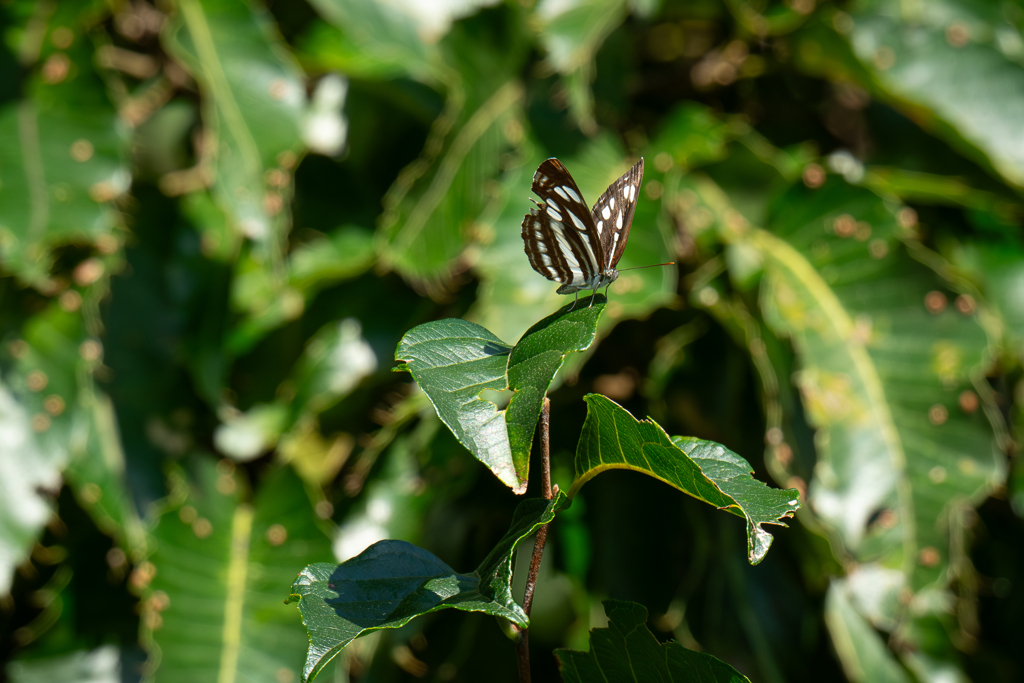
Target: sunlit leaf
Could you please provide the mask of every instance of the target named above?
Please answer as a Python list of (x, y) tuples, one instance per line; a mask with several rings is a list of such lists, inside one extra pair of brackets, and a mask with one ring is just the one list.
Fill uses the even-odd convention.
[(799, 507), (799, 494), (795, 489), (785, 490), (772, 489), (751, 477), (752, 469), (747, 461), (719, 444), (691, 437), (670, 437), (652, 420), (639, 421), (608, 398), (594, 393), (586, 397), (588, 414), (576, 453), (575, 480), (569, 493), (573, 497), (585, 483), (601, 472), (612, 469), (627, 469), (648, 474), (702, 501), (746, 519), (748, 559), (752, 565), (763, 559), (772, 543), (772, 536), (760, 527), (764, 524), (784, 524), (781, 520), (794, 514)]
[(600, 680), (644, 683), (648, 681), (671, 681), (675, 683), (749, 683), (749, 679), (730, 666), (711, 655), (688, 649), (673, 641), (660, 643), (646, 627), (647, 611), (641, 604), (616, 600), (604, 600), (609, 626), (590, 631), (589, 652), (581, 652), (565, 649), (555, 650), (562, 678), (567, 683), (587, 683)]
[[(535, 426), (540, 414), (543, 399), (566, 354), (585, 350), (592, 344), (605, 303), (603, 296), (599, 295), (592, 306), (571, 304), (533, 325), (513, 349), (479, 325), (458, 319), (447, 319), (421, 325), (406, 333), (396, 351), (396, 360), (404, 361), (416, 381), (430, 399), (442, 420), (463, 444), (505, 484), (519, 494), (525, 491), (529, 476), (529, 457)], [(509, 389), (515, 392), (504, 410), (480, 395), (485, 390), (500, 392)]]
[(561, 492), (553, 500), (533, 499), (523, 501), (518, 507), (509, 530), (474, 572), (459, 574), (431, 553), (404, 541), (380, 541), (350, 560), (339, 565), (322, 563), (308, 566), (294, 581), (290, 601), (297, 601), (310, 638), (309, 650), (302, 681), (309, 681), (352, 640), (372, 631), (403, 626), (415, 617), (446, 608), (487, 613), (506, 619), (522, 627), (528, 626), (528, 618), (511, 594), (513, 552), (520, 542), (553, 519), (557, 512), (569, 504), (568, 498)]

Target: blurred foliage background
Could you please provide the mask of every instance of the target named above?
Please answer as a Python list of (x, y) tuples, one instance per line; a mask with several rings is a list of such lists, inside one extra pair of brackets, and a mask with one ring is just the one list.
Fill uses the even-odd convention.
[[(517, 500), (456, 442), (406, 375), (391, 373), (396, 343), (412, 325), (446, 316), (473, 319), (509, 342), (565, 301), (528, 265), (519, 235), (534, 168), (558, 155), (591, 201), (640, 155), (648, 168), (623, 267), (677, 260), (680, 267), (631, 271), (613, 284), (598, 346), (563, 367), (552, 401), (554, 479), (567, 486), (587, 392), (600, 392), (678, 433), (717, 440), (749, 459), (761, 479), (805, 492), (805, 506), (759, 567), (745, 565), (742, 524), (643, 476), (618, 471), (595, 479), (553, 527), (532, 615), (535, 680), (558, 680), (552, 647), (583, 648), (608, 596), (644, 603), (656, 635), (724, 658), (755, 681), (1017, 681), (1024, 675), (1024, 471), (1016, 454), (1024, 422), (1024, 196), (1024, 5), (1018, 0), (538, 0), (273, 0), (2, 0), (0, 15), (0, 678), (12, 681), (297, 681), (307, 641), (295, 607), (282, 604), (292, 579), (307, 562), (349, 558), (379, 538), (409, 539), (461, 571), (476, 565), (505, 530)], [(356, 641), (322, 677), (329, 680), (515, 681), (514, 649), (488, 616), (444, 611)]]

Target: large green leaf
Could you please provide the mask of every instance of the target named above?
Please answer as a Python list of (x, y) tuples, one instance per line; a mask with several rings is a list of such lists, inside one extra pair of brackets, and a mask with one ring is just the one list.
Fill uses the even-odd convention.
[[(6, 102), (0, 109), (0, 240), (0, 267), (37, 287), (48, 290), (53, 248), (61, 245), (102, 243), (104, 250), (117, 249), (117, 240), (111, 232), (121, 221), (110, 203), (128, 190), (132, 176), (125, 161), (128, 139), (127, 130), (105, 93), (103, 83), (92, 66), (94, 56), (87, 37), (76, 27), (69, 50), (56, 50), (47, 42), (41, 55), (46, 78), (34, 74), (26, 84), (26, 98), (18, 102)], [(70, 18), (59, 14), (49, 19), (58, 24)], [(50, 30), (45, 21), (34, 29), (41, 32)]]
[(281, 259), (281, 241), (288, 228), (289, 182), (282, 183), (279, 178), (288, 179), (302, 147), (300, 127), (307, 108), (304, 77), (297, 63), (283, 47), (265, 12), (231, 0), (184, 0), (178, 4), (176, 19), (164, 37), (168, 51), (188, 67), (199, 83), (203, 97), (203, 122), (210, 141), (200, 162), (204, 181), (213, 183), (215, 197), (231, 219), (233, 229), (263, 245), (263, 259)]
[(991, 429), (981, 411), (969, 413), (957, 403), (961, 393), (972, 390), (971, 378), (982, 369), (989, 349), (986, 335), (966, 301), (950, 306), (944, 284), (934, 272), (912, 260), (898, 242), (900, 209), (869, 192), (832, 179), (817, 191), (798, 186), (779, 201), (770, 220), (771, 233), (754, 229), (746, 239), (763, 255), (766, 275), (762, 301), (768, 323), (792, 340), (802, 361), (798, 381), (810, 422), (816, 427), (819, 463), (809, 492), (815, 512), (838, 532), (847, 550), (863, 561), (878, 559), (899, 564), (918, 587), (942, 577), (949, 561), (951, 516), (957, 501), (977, 500), (1002, 478), (1004, 466), (994, 450)]
[[(460, 441), (504, 483), (518, 493), (525, 492), (529, 474), (529, 457), (535, 426), (540, 413), (544, 396), (567, 354), (586, 350), (594, 341), (598, 322), (606, 302), (599, 294), (592, 305), (570, 304), (535, 324), (512, 348), (479, 325), (458, 319), (449, 319), (422, 324), (406, 333), (396, 349), (396, 359), (403, 362), (434, 405), (440, 417)], [(480, 395), (485, 390), (514, 392), (505, 410)]]
[(287, 468), (277, 468), (265, 476), (252, 504), (243, 500), (243, 484), (230, 463), (198, 458), (190, 461), (194, 482), (181, 484), (188, 493), (163, 515), (152, 535), (157, 549), (150, 559), (156, 571), (147, 602), (154, 611), (145, 619), (152, 628), (152, 639), (160, 654), (156, 678), (162, 681), (196, 681), (217, 672), (221, 679), (272, 683), (285, 677), (298, 678), (306, 645), (297, 614), (282, 602), (281, 590), (302, 566), (331, 557), (329, 541), (319, 527), (300, 480)]
[(590, 648), (588, 652), (559, 649), (555, 650), (563, 680), (567, 683), (589, 683), (593, 681), (606, 681), (646, 683), (652, 681), (670, 681), (674, 683), (749, 683), (749, 679), (724, 662), (709, 654), (688, 649), (673, 641), (660, 643), (646, 627), (647, 610), (637, 603), (607, 599), (604, 603), (609, 622), (608, 628), (593, 629), (590, 633)]
[(1024, 132), (1019, 125), (1019, 113), (1024, 107), (1024, 66), (1021, 27), (997, 4), (951, 0), (934, 1), (912, 6), (898, 0), (876, 0), (859, 4), (852, 17), (849, 39), (855, 53), (886, 96), (914, 111), (915, 118), (928, 124), (931, 116), (946, 124), (935, 129), (955, 142), (962, 140), (979, 150), (1002, 176), (1018, 187), (1024, 185)]
[(517, 508), (509, 530), (474, 572), (463, 574), (457, 573), (433, 554), (404, 541), (380, 541), (341, 565), (321, 563), (306, 567), (293, 583), (291, 601), (297, 601), (309, 635), (310, 643), (302, 681), (309, 681), (346, 646), (357, 637), (377, 630), (402, 626), (417, 616), (447, 608), (488, 613), (508, 620), (522, 627), (528, 627), (528, 618), (511, 594), (513, 552), (520, 542), (553, 519), (570, 501), (562, 492), (552, 500), (534, 499), (523, 501)]
[(799, 507), (799, 494), (795, 489), (785, 490), (772, 489), (751, 477), (752, 469), (747, 461), (719, 444), (691, 437), (669, 437), (653, 419), (639, 421), (604, 395), (591, 394), (586, 397), (588, 412), (577, 450), (575, 465), (575, 479), (569, 495), (574, 496), (585, 483), (601, 472), (612, 469), (628, 469), (648, 474), (696, 498), (747, 519), (748, 561), (755, 565), (763, 559), (772, 543), (772, 536), (762, 528), (763, 524), (783, 524), (781, 520), (794, 514)]

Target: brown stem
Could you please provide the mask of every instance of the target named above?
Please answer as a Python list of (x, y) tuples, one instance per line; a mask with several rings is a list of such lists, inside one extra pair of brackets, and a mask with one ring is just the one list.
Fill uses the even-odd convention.
[[(540, 421), (540, 430), (542, 495), (546, 501), (553, 498), (551, 483), (550, 450), (549, 438), (550, 430), (550, 400), (545, 396)], [(547, 525), (540, 528), (537, 532), (524, 594), (523, 608), (528, 618), (531, 612), (534, 593), (547, 535)], [(516, 647), (520, 683), (529, 683), (531, 679), (529, 656), (528, 629), (523, 629)]]

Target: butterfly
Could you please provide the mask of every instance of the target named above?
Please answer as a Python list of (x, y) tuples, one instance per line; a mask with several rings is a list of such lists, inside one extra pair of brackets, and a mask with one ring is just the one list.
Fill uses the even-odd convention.
[(607, 287), (620, 276), (616, 266), (624, 251), (629, 235), (643, 175), (644, 162), (642, 158), (629, 170), (608, 187), (590, 210), (571, 174), (557, 158), (549, 158), (540, 165), (533, 177), (532, 190), (543, 202), (532, 200), (536, 206), (523, 218), (522, 229), (525, 251), (534, 270), (550, 280), (562, 283), (557, 294), (577, 294), (581, 290), (596, 290)]

